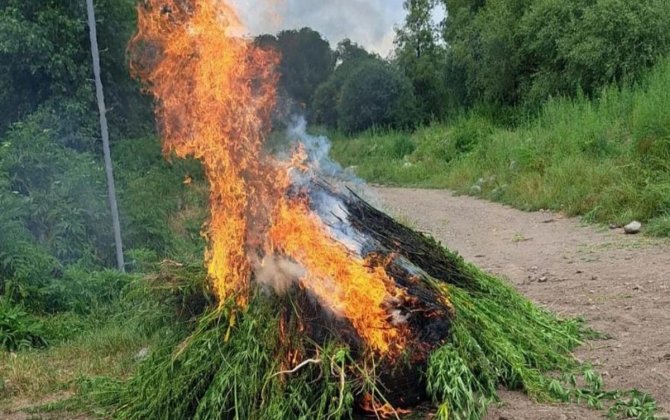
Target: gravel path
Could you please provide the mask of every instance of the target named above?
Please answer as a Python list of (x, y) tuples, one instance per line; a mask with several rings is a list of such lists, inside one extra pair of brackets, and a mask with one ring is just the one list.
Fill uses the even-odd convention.
[[(529, 213), (470, 197), (460, 197), (443, 190), (376, 188), (377, 194), (390, 212), (420, 230), (430, 233), (451, 249), (488, 271), (507, 278), (519, 291), (538, 303), (563, 316), (583, 316), (593, 328), (612, 336), (609, 340), (589, 342), (576, 352), (578, 359), (591, 361), (603, 373), (607, 387), (614, 389), (636, 388), (651, 393), (662, 407), (670, 410), (670, 242), (623, 234), (623, 230), (603, 230), (557, 214), (546, 212)], [(503, 405), (490, 410), (489, 419), (579, 419), (602, 418), (602, 413), (573, 406), (548, 406), (534, 403), (520, 393), (502, 391)]]

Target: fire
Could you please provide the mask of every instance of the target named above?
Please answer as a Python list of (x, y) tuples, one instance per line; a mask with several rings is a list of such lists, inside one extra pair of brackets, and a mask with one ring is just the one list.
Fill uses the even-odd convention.
[(210, 204), (211, 216), (206, 233), (210, 243), (207, 255), (208, 270), (215, 292), (222, 300), (236, 293), (239, 303), (244, 303), (251, 274), (248, 251), (253, 244), (255, 231), (262, 230), (257, 221), (263, 219), (274, 188), (272, 167), (265, 164), (262, 154), (263, 139), (269, 127), (268, 120), (275, 101), (275, 66), (279, 59), (274, 54), (257, 48), (242, 38), (229, 36), (229, 32), (240, 27), (240, 22), (231, 6), (221, 1), (150, 0), (138, 8), (138, 33), (131, 42), (132, 49), (152, 58), (154, 63), (134, 63), (132, 69), (145, 83), (157, 101), (157, 114), (165, 154), (175, 153), (179, 157), (195, 157), (203, 163), (210, 185)]
[(362, 409), (367, 412), (374, 414), (378, 418), (384, 419), (391, 418), (397, 418), (401, 415), (411, 414), (413, 412), (411, 410), (407, 410), (395, 408), (388, 403), (380, 403), (372, 394), (366, 393), (363, 398), (362, 405)]
[(394, 284), (382, 267), (368, 267), (364, 261), (350, 254), (344, 246), (332, 240), (317, 218), (311, 214), (305, 204), (293, 204), (282, 203), (277, 210), (275, 223), (270, 230), (270, 237), (277, 250), (293, 258), (307, 269), (307, 273), (301, 280), (302, 286), (311, 291), (332, 311), (347, 318), (371, 347), (382, 353), (388, 352), (391, 345), (399, 346), (401, 337), (398, 330), (389, 321), (385, 306), (390, 296), (388, 289), (394, 290)]
[[(261, 49), (240, 35), (244, 28), (228, 0), (146, 0), (138, 7), (138, 32), (131, 42), (130, 50), (135, 56), (131, 68), (157, 100), (156, 111), (165, 154), (196, 158), (202, 162), (210, 187), (210, 219), (205, 229), (209, 244), (206, 259), (209, 277), (220, 302), (234, 297), (241, 306), (246, 306), (255, 263), (270, 253), (291, 258), (306, 270), (299, 282), (333, 312), (346, 318), (373, 350), (383, 355), (402, 348), (404, 330), (390, 321), (389, 307), (401, 294), (382, 266), (376, 266), (353, 254), (331, 237), (323, 223), (310, 209), (307, 200), (289, 197), (291, 182), (285, 167), (263, 151), (264, 141), (269, 132), (271, 113), (275, 105), (278, 57), (275, 53)], [(304, 152), (299, 150), (292, 164), (299, 170), (303, 170)]]

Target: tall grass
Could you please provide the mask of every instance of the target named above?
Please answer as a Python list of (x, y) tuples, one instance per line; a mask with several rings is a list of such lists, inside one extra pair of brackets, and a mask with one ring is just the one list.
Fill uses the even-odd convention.
[(352, 139), (334, 135), (333, 156), (345, 166), (353, 166), (358, 175), (372, 182), (390, 185), (453, 189), (461, 193), (470, 193), (528, 210), (549, 209), (572, 215), (581, 215), (594, 222), (623, 224), (635, 219), (648, 223), (648, 233), (661, 236), (670, 236), (670, 86), (670, 58), (657, 65), (638, 85), (621, 88), (612, 86), (602, 91), (598, 98), (553, 99), (546, 103), (538, 115), (530, 116), (513, 128), (497, 126), (489, 119), (475, 113), (458, 118), (446, 124), (437, 124), (423, 128), (411, 134), (396, 132), (369, 132)]

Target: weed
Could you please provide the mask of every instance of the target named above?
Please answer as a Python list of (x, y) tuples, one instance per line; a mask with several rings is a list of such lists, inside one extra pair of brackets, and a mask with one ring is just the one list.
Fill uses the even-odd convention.
[(34, 348), (46, 347), (45, 331), (41, 322), (23, 310), (21, 307), (13, 305), (4, 299), (0, 299), (0, 348), (9, 351), (16, 351)]

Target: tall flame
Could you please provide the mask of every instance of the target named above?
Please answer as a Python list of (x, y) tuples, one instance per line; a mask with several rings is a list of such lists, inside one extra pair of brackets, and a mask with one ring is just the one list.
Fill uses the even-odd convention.
[(205, 230), (209, 243), (206, 259), (209, 276), (220, 302), (234, 297), (241, 306), (246, 305), (253, 274), (253, 261), (258, 261), (268, 254), (275, 254), (290, 258), (302, 266), (307, 274), (299, 282), (326, 306), (349, 321), (372, 349), (382, 354), (399, 349), (402, 345), (402, 328), (392, 324), (386, 308), (401, 294), (381, 266), (371, 266), (329, 236), (328, 230), (303, 199), (291, 198), (287, 193), (292, 183), (284, 166), (263, 152), (263, 143), (270, 130), (270, 116), (275, 104), (278, 55), (260, 48), (241, 36), (243, 26), (234, 9), (227, 0), (146, 0), (138, 7), (138, 32), (131, 42), (132, 70), (144, 83), (156, 99), (158, 120), (165, 154), (175, 154), (180, 157), (194, 157), (203, 163), (210, 186), (210, 219)]
[(263, 138), (269, 128), (268, 119), (275, 102), (275, 65), (278, 59), (274, 54), (257, 48), (242, 38), (230, 36), (230, 32), (242, 26), (235, 12), (226, 2), (216, 1), (152, 0), (139, 7), (138, 32), (132, 42), (143, 55), (154, 59), (154, 63), (135, 62), (132, 69), (147, 85), (157, 100), (157, 113), (165, 154), (174, 153), (180, 157), (194, 156), (203, 163), (210, 185), (211, 217), (207, 231), (210, 244), (207, 257), (209, 274), (216, 293), (222, 300), (239, 291), (238, 298), (243, 303), (251, 272), (248, 253), (255, 231), (259, 230), (258, 221), (263, 220), (270, 197), (277, 194), (269, 191), (274, 185), (270, 180), (274, 175), (269, 165), (264, 165), (262, 153)]

